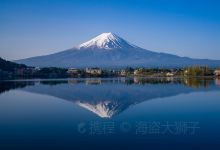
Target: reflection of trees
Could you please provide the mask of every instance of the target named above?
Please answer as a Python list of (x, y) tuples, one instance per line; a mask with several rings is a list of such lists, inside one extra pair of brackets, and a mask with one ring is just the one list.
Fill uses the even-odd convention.
[(43, 80), (45, 81), (40, 81), (40, 84), (51, 85), (65, 84), (69, 82), (66, 80)]
[(161, 77), (155, 78), (142, 78), (136, 77), (133, 79), (135, 84), (165, 84), (174, 83), (178, 84), (180, 83), (180, 79), (179, 78), (167, 77), (163, 77), (159, 78)]
[(34, 82), (32, 81), (0, 81), (0, 94), (7, 91), (14, 89), (21, 88), (23, 88), (30, 85), (34, 85)]
[(182, 81), (183, 84), (190, 87), (197, 88), (203, 87), (208, 88), (210, 84), (213, 84), (214, 83), (212, 78), (183, 78)]
[(50, 85), (69, 84), (77, 84), (81, 83), (86, 84), (103, 84), (107, 83), (122, 84), (128, 84), (126, 85), (137, 84), (143, 85), (146, 84), (181, 84), (194, 88), (199, 88), (203, 87), (207, 88), (212, 84), (220, 85), (220, 79), (216, 78), (214, 81), (213, 78), (172, 78), (174, 77), (168, 78), (148, 78), (140, 77), (136, 77), (134, 78), (108, 78), (110, 79), (104, 78), (93, 78), (79, 79), (59, 80), (40, 80), (40, 82), (35, 80), (36, 81), (0, 81), (0, 93), (2, 93), (11, 89), (22, 88), (29, 85), (33, 85), (37, 83), (38, 82), (41, 84), (46, 85)]
[[(135, 77), (133, 80), (133, 82), (129, 82), (129, 83), (134, 84), (183, 84), (190, 87), (197, 88), (203, 87), (208, 88), (210, 84), (214, 84), (213, 78), (201, 78), (203, 77), (197, 78), (193, 78), (195, 77), (189, 78), (176, 78), (170, 77), (162, 78), (164, 77), (160, 78), (141, 78)], [(127, 81), (126, 83), (128, 83)]]

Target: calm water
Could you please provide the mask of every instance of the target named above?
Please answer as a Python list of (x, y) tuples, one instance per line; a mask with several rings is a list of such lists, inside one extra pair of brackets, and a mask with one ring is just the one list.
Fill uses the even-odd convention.
[(34, 80), (0, 81), (0, 149), (5, 150), (12, 149), (27, 150), (34, 149), (72, 149), (76, 150), (83, 149), (170, 149), (220, 149), (220, 79), (184, 79), (162, 78), (123, 78), (103, 79), (96, 78), (92, 79)]

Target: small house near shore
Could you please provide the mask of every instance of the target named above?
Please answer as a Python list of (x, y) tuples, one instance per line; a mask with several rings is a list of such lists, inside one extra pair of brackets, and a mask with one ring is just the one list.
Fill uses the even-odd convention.
[(72, 75), (76, 75), (80, 73), (80, 70), (75, 68), (69, 68), (67, 72), (67, 73)]
[(220, 69), (216, 69), (214, 72), (215, 77), (216, 76), (220, 76)]
[(93, 75), (101, 75), (102, 74), (102, 70), (99, 68), (86, 68), (86, 73)]
[(169, 72), (165, 74), (167, 75), (165, 76), (170, 77), (172, 77), (176, 74), (172, 72)]

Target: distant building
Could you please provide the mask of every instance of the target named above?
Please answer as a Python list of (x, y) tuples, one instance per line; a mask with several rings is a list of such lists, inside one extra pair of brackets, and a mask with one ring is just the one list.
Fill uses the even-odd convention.
[(35, 67), (34, 70), (36, 71), (40, 71), (41, 70), (40, 67)]
[(216, 69), (214, 72), (215, 77), (216, 76), (220, 76), (220, 69)]
[(99, 68), (86, 68), (86, 73), (93, 75), (101, 75), (102, 74), (102, 70)]
[(188, 75), (188, 70), (184, 70), (184, 76)]
[(135, 74), (133, 75), (139, 75), (144, 73), (144, 68), (138, 68), (140, 69), (135, 69), (133, 73)]
[(169, 72), (165, 74), (167, 75), (166, 76), (170, 77), (174, 76), (174, 73), (170, 72)]
[(69, 68), (67, 72), (69, 74), (79, 74), (80, 72), (80, 70), (75, 68)]
[(135, 70), (134, 71), (134, 75), (137, 75), (141, 72), (137, 69)]
[(125, 70), (121, 70), (120, 73), (121, 76), (126, 76), (127, 75), (127, 71)]

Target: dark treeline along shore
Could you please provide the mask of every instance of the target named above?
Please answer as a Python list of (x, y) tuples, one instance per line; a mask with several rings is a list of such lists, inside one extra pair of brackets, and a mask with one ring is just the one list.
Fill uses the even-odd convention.
[(0, 79), (13, 79), (24, 78), (22, 79), (29, 78), (77, 78), (100, 77), (216, 77), (220, 76), (220, 69), (218, 68), (210, 68), (207, 66), (202, 66), (196, 65), (183, 68), (151, 68), (143, 67), (137, 68), (139, 67), (133, 68), (132, 67), (120, 68), (113, 69), (107, 68), (67, 68), (47, 67), (43, 67), (43, 68), (27, 66), (23, 64), (19, 64), (9, 61), (3, 60), (5, 59), (0, 58)]

